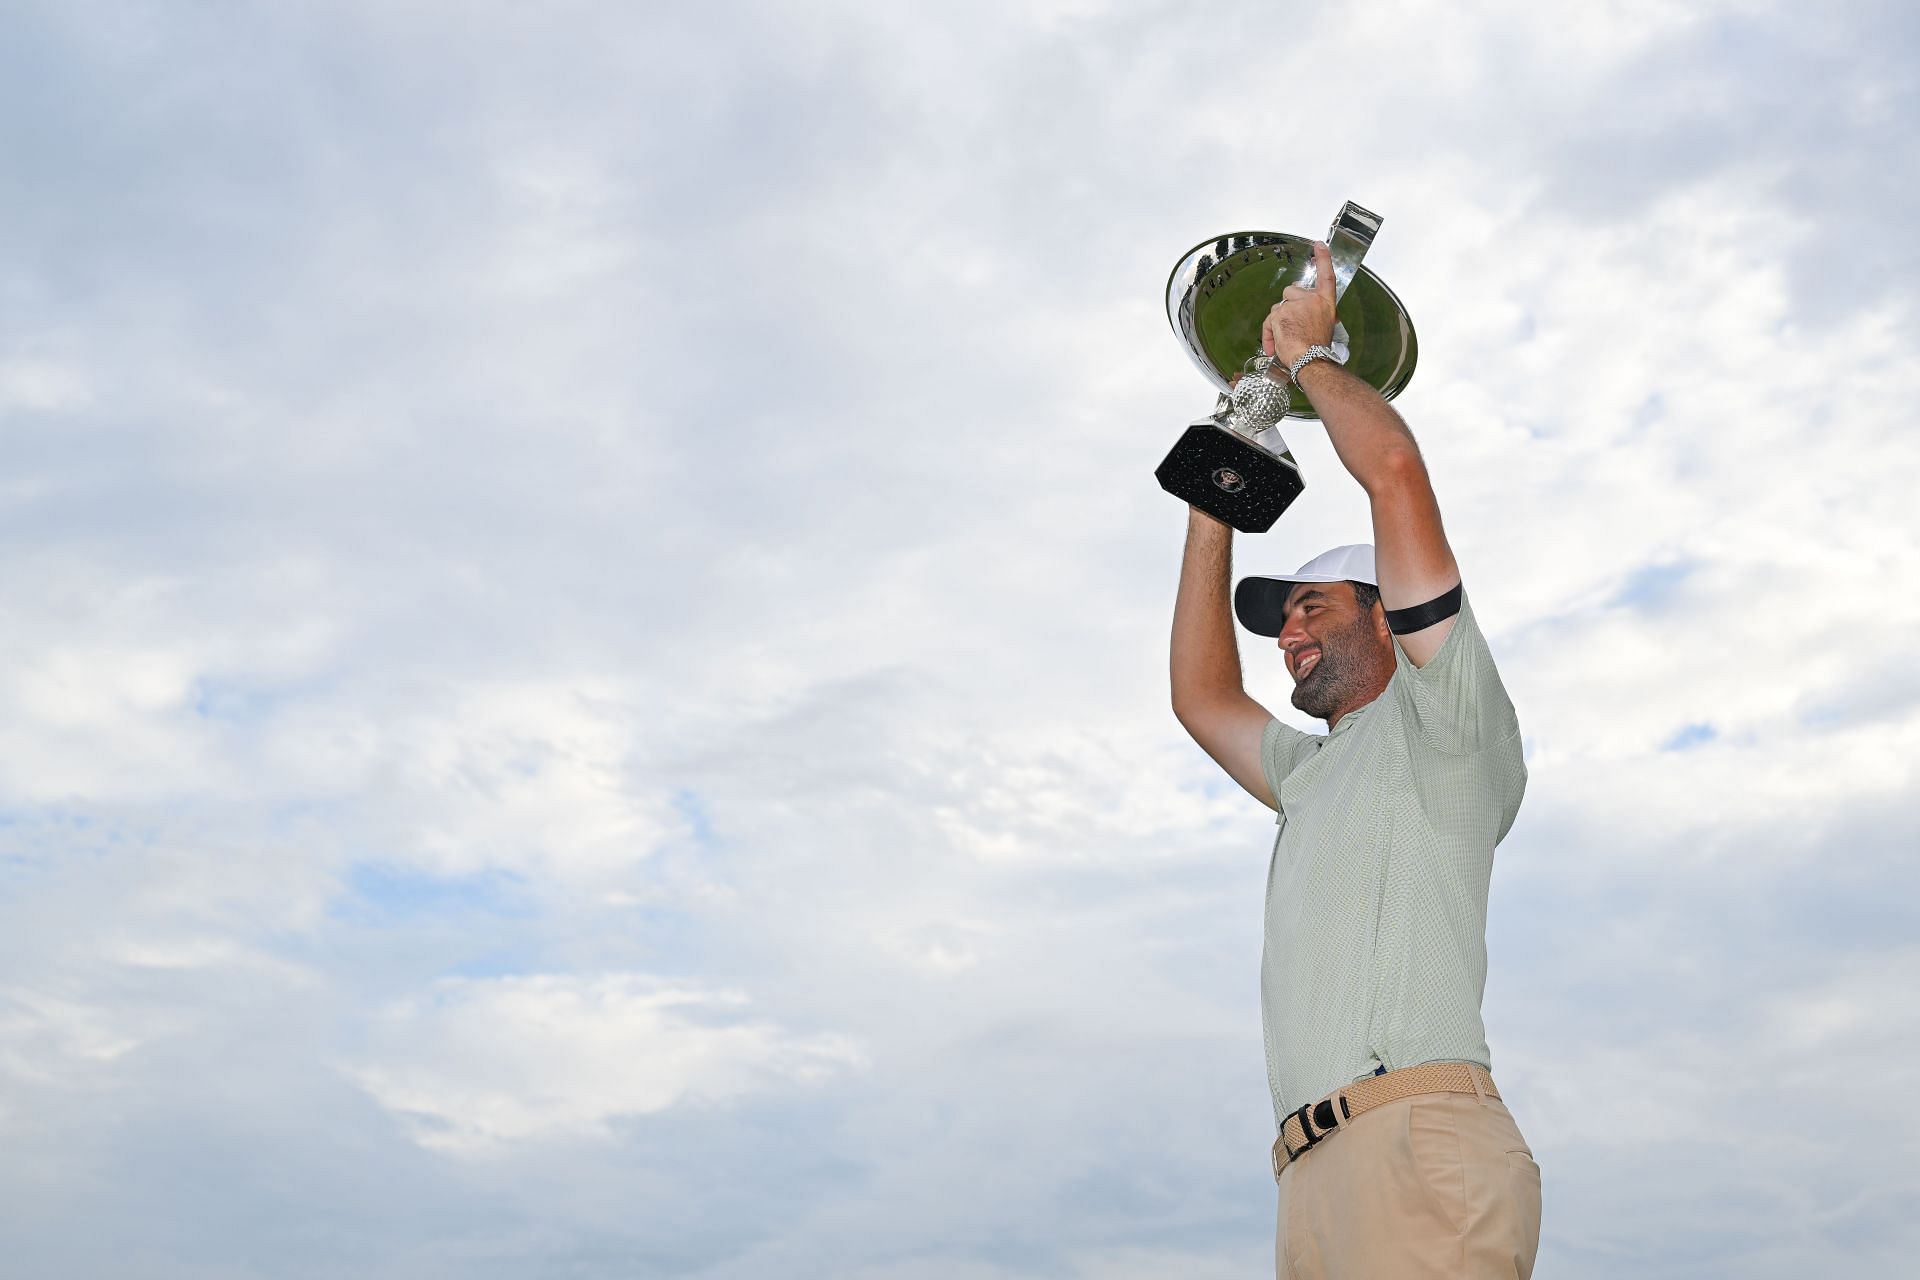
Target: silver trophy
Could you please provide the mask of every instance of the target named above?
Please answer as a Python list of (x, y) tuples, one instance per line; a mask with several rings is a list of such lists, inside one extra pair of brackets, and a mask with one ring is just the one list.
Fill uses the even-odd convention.
[[(1214, 412), (1190, 425), (1154, 473), (1165, 490), (1244, 532), (1266, 532), (1304, 488), (1304, 480), (1276, 425), (1286, 416), (1318, 417), (1283, 365), (1261, 353), (1263, 322), (1288, 285), (1315, 283), (1312, 239), (1272, 232), (1239, 232), (1200, 243), (1181, 258), (1169, 278), (1166, 300), (1169, 320), (1186, 350), (1220, 393)], [(1344, 366), (1391, 400), (1408, 384), (1417, 359), (1417, 342), (1405, 308), (1387, 286), (1361, 264), (1383, 219), (1348, 201), (1327, 233), (1339, 301), (1333, 347)]]

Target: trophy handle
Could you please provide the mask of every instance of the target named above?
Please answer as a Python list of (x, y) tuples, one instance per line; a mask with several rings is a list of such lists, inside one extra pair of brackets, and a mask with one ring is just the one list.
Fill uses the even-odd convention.
[[(1362, 263), (1383, 222), (1383, 218), (1349, 200), (1343, 206), (1330, 227), (1327, 237), (1335, 278), (1336, 299), (1343, 296)], [(1310, 289), (1317, 284), (1317, 262), (1309, 261), (1298, 282), (1300, 286)]]

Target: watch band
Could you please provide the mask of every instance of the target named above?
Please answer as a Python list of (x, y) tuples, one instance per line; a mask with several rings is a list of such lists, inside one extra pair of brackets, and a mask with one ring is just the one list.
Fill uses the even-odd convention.
[(1310, 347), (1292, 362), (1289, 367), (1289, 378), (1297, 382), (1299, 373), (1309, 363), (1318, 359), (1324, 359), (1339, 363), (1338, 355), (1331, 346), (1323, 344), (1317, 344)]

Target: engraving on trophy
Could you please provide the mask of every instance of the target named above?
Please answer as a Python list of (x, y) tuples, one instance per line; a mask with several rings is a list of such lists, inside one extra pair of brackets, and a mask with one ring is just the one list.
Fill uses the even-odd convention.
[(1237, 493), (1245, 488), (1245, 481), (1239, 474), (1231, 469), (1222, 467), (1214, 471), (1212, 478), (1213, 483), (1224, 492), (1231, 493)]

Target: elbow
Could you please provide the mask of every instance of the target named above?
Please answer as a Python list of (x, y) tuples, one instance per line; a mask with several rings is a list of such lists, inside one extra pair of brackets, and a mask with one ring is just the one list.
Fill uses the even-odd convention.
[(1172, 692), (1170, 701), (1171, 709), (1177, 721), (1191, 733), (1196, 720), (1200, 717), (1204, 699), (1192, 691), (1176, 685)]
[(1171, 699), (1171, 708), (1176, 719), (1189, 733), (1197, 737), (1202, 727), (1213, 719), (1234, 693), (1244, 695), (1237, 685), (1233, 690), (1190, 690), (1176, 688)]
[(1365, 488), (1371, 498), (1392, 497), (1430, 488), (1431, 484), (1424, 462), (1415, 446), (1409, 444), (1388, 450), (1371, 470)]
[(1208, 718), (1196, 708), (1194, 704), (1187, 702), (1175, 701), (1172, 708), (1176, 720), (1186, 734), (1196, 742), (1205, 742), (1206, 727), (1209, 722)]

